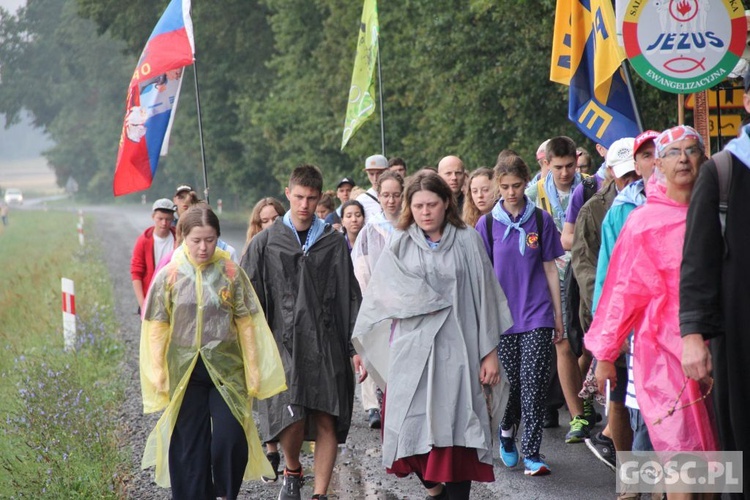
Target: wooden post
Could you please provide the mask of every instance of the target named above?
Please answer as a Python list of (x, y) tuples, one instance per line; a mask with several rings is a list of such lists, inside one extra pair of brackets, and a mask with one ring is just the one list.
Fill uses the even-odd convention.
[(709, 104), (708, 91), (704, 90), (695, 94), (694, 120), (694, 127), (701, 135), (704, 139), (706, 154), (709, 158), (711, 155), (710, 131)]

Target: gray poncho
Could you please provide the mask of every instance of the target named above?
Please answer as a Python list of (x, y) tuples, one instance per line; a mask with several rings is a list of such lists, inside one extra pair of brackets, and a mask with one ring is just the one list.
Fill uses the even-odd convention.
[[(479, 378), (481, 359), (496, 348), (501, 333), (513, 325), (505, 296), (495, 276), (480, 237), (473, 228), (457, 229), (448, 223), (437, 250), (430, 249), (421, 230), (414, 224), (405, 232), (397, 232), (377, 263), (360, 309), (352, 340), (376, 380), (387, 382), (387, 407), (383, 439), (383, 464), (389, 468), (399, 458), (428, 453), (434, 447), (460, 446), (477, 449), (479, 461), (492, 464), (492, 432), (487, 404)], [(501, 367), (501, 382), (492, 390), (493, 414), (501, 417), (508, 398), (508, 382)]]

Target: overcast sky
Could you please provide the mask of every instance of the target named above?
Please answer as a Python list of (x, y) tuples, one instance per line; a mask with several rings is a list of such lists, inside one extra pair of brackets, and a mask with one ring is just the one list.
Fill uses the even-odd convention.
[(0, 0), (0, 6), (7, 10), (11, 12), (15, 12), (19, 6), (26, 4), (26, 0)]

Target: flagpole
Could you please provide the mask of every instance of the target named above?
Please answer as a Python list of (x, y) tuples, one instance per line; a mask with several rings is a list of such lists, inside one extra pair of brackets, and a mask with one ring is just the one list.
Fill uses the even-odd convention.
[(634, 92), (632, 79), (631, 78), (627, 59), (622, 61), (622, 69), (624, 74), (626, 86), (627, 86), (630, 99), (635, 115), (636, 123), (640, 132), (643, 132), (644, 130), (640, 112), (636, 99)]
[[(640, 132), (644, 131), (641, 115), (636, 99), (633, 87), (633, 83), (631, 78), (628, 60), (627, 58), (622, 61), (621, 65), (630, 100), (635, 114), (635, 118), (637, 126)], [(615, 21), (616, 31), (618, 35), (618, 45), (622, 46), (622, 38), (617, 20), (618, 4), (617, 6), (618, 0), (612, 0), (612, 5), (615, 16)]]
[(380, 39), (378, 36), (377, 68), (378, 72), (378, 85), (380, 109), (380, 118), (381, 140), (381, 145), (382, 155), (386, 156), (385, 138), (384, 125), (384, 113), (383, 102), (382, 81), (381, 67), (380, 54)]
[(193, 61), (195, 88), (196, 102), (198, 121), (198, 126), (200, 145), (204, 185), (204, 197), (207, 204), (210, 204), (209, 197), (209, 187), (208, 182), (205, 151), (202, 126), (202, 116), (201, 111), (199, 87), (197, 63), (197, 57)]

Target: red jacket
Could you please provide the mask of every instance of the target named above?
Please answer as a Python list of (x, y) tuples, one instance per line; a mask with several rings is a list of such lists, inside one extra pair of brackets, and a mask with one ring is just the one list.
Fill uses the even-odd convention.
[[(153, 276), (156, 264), (154, 261), (154, 240), (153, 235), (154, 227), (150, 227), (141, 234), (137, 240), (134, 247), (131, 262), (131, 281), (140, 280), (142, 281), (144, 295), (146, 294)], [(170, 228), (172, 235), (175, 236), (175, 228)]]

